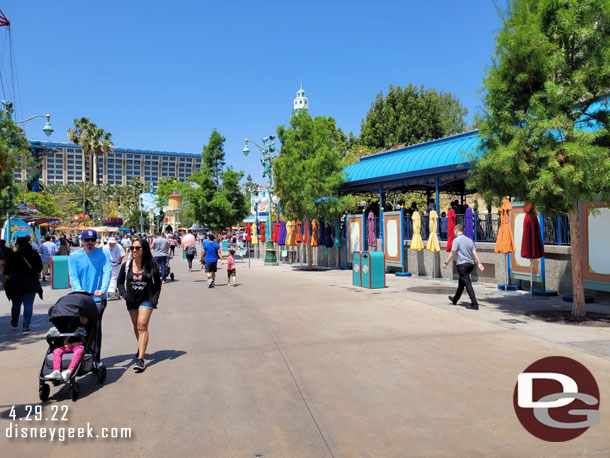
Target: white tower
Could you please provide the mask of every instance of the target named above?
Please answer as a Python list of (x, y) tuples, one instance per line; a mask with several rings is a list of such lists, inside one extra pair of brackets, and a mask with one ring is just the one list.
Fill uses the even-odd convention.
[(302, 84), (301, 82), (301, 87), (299, 91), (297, 92), (297, 96), (294, 100), (294, 112), (295, 114), (302, 110), (308, 110), (308, 100), (305, 92), (302, 88)]

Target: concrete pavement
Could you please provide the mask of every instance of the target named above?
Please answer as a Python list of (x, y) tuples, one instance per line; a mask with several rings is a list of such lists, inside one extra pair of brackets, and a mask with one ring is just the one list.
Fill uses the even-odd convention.
[[(171, 263), (177, 281), (164, 285), (160, 305), (151, 318), (147, 371), (136, 375), (131, 368), (136, 344), (124, 301), (111, 301), (104, 316), (103, 360), (109, 368), (107, 384), (100, 387), (92, 376), (81, 379), (81, 397), (73, 404), (66, 390), (52, 387), (40, 421), (14, 421), (36, 428), (91, 425), (98, 433), (103, 427), (132, 428), (131, 439), (67, 439), (61, 443), (41, 439), (5, 438), (12, 405), (23, 418), (25, 405), (38, 406), (37, 373), (46, 349), (46, 309), (66, 291), (45, 291), (45, 300), (35, 302), (34, 333), (24, 337), (10, 328), (8, 300), (0, 297), (0, 448), (8, 456), (109, 456), (254, 457), (257, 453), (265, 457), (499, 457), (610, 456), (610, 329), (549, 323), (531, 319), (522, 314), (528, 309), (569, 307), (557, 299), (527, 302), (520, 297), (498, 295), (493, 287), (481, 285), (474, 287), (483, 306), (478, 312), (448, 305), (445, 291), (455, 288), (455, 283), (389, 276), (385, 290), (367, 290), (351, 287), (351, 271), (300, 272), (291, 266), (265, 267), (258, 261), (237, 264), (239, 287), (227, 287), (224, 267), (218, 275), (218, 287), (208, 290), (202, 271), (187, 272), (186, 261), (176, 256)], [(569, 356), (585, 365), (594, 374), (601, 392), (601, 423), (571, 442), (555, 444), (537, 440), (522, 428), (513, 410), (512, 399), (517, 375), (537, 359), (551, 355)], [(67, 422), (50, 421), (53, 410), (68, 407)], [(600, 312), (610, 307), (597, 305)]]

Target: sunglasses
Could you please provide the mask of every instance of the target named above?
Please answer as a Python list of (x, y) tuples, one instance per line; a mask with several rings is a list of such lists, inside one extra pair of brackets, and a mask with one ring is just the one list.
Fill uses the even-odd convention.
[(84, 242), (96, 242), (96, 239), (92, 238), (86, 238), (82, 240), (84, 240)]
[(143, 247), (136, 246), (135, 247), (131, 247), (128, 249), (133, 250), (141, 250), (142, 248)]

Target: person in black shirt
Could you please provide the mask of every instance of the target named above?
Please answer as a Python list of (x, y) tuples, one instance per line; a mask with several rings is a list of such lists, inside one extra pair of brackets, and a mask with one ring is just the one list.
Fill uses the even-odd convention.
[(136, 362), (134, 369), (138, 372), (143, 372), (145, 368), (144, 357), (149, 339), (148, 326), (152, 312), (157, 306), (161, 290), (162, 282), (159, 268), (152, 255), (149, 243), (144, 239), (138, 239), (131, 245), (132, 260), (122, 265), (117, 280), (119, 294), (125, 299), (134, 329), (135, 336), (138, 342), (138, 351), (136, 355)]

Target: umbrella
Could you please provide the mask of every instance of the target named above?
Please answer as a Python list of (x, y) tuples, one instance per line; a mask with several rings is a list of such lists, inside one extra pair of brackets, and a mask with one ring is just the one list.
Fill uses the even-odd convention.
[(288, 240), (287, 244), (291, 246), (297, 246), (297, 239), (296, 222), (293, 220), (288, 223), (287, 228), (288, 226), (288, 233), (287, 240)]
[(315, 247), (319, 245), (318, 241), (319, 239), (319, 224), (317, 219), (313, 219), (311, 223), (312, 230), (311, 235), (311, 247)]
[[(501, 217), (501, 223), (498, 232), (494, 252), (506, 254), (515, 252), (514, 240), (512, 230), (509, 223), (509, 215), (512, 207), (508, 199), (503, 199), (500, 207)], [(506, 281), (504, 286), (505, 292), (508, 288), (508, 259), (505, 260), (506, 270)]]
[(428, 242), (426, 248), (427, 250), (435, 252), (440, 252), (440, 246), (438, 241), (437, 230), (437, 223), (438, 215), (436, 211), (432, 210), (429, 214), (429, 235)]
[(468, 208), (466, 211), (465, 218), (465, 235), (474, 241), (473, 230), (474, 230), (474, 226), (472, 209)]
[(501, 223), (498, 231), (496, 244), (494, 251), (498, 253), (503, 253), (503, 254), (515, 252), (514, 240), (512, 230), (509, 223), (509, 215), (512, 208), (511, 204), (507, 199), (503, 199), (500, 209), (501, 215)]
[[(429, 236), (427, 246), (426, 248), (430, 251), (435, 252), (440, 252), (440, 247), (437, 234), (437, 223), (438, 215), (435, 210), (431, 210), (429, 214)], [(435, 273), (436, 256), (434, 256), (433, 277)]]
[(121, 227), (120, 229), (119, 227), (119, 231), (129, 232), (133, 231), (131, 229), (123, 227)]
[(280, 229), (280, 222), (276, 222), (274, 226), (273, 239), (273, 241), (277, 243), (279, 239)]
[(367, 241), (369, 248), (374, 247), (376, 246), (375, 225), (375, 217), (374, 212), (370, 211), (367, 218), (368, 220), (368, 232)]
[(296, 224), (296, 239), (297, 243), (301, 243), (303, 242), (303, 238), (302, 231), (303, 230), (302, 223), (301, 221), (297, 221)]
[(544, 246), (542, 238), (538, 219), (534, 205), (527, 203), (524, 210), (526, 214), (524, 220), (523, 233), (521, 249), (521, 255), (523, 258), (530, 259), (531, 287), (531, 297), (533, 297), (533, 263), (532, 259), (538, 259), (544, 256)]
[(320, 246), (324, 246), (326, 245), (325, 240), (325, 224), (323, 219), (322, 218), (319, 220), (318, 239), (318, 245)]
[(416, 251), (420, 251), (424, 249), (423, 241), (421, 235), (421, 216), (419, 212), (415, 211), (412, 216), (413, 224), (413, 235), (411, 245), (411, 250)]
[(184, 246), (190, 245), (194, 245), (195, 243), (195, 237), (191, 234), (186, 234), (182, 239), (181, 244)]
[(446, 250), (447, 252), (451, 252), (452, 246), (453, 241), (455, 237), (454, 235), (454, 231), (456, 223), (456, 219), (455, 212), (452, 208), (448, 212), (448, 240)]
[(245, 241), (247, 242), (251, 242), (252, 241), (251, 230), (251, 224), (248, 223), (246, 227), (246, 237)]
[(259, 236), (260, 241), (264, 243), (266, 241), (266, 237), (265, 228), (266, 227), (265, 222), (261, 222), (260, 225), (260, 238)]
[(281, 220), (280, 224), (280, 228), (278, 240), (278, 244), (281, 245), (285, 245), (286, 243), (287, 232), (286, 227), (286, 222)]
[(256, 224), (255, 224), (251, 226), (251, 234), (252, 244), (256, 245), (258, 244), (257, 233), (257, 229)]
[(336, 248), (341, 248), (342, 244), (341, 243), (341, 222), (339, 218), (335, 218), (334, 237), (334, 242), (333, 247)]
[(328, 224), (325, 228), (324, 240), (324, 244), (327, 248), (331, 248), (333, 247), (333, 243), (331, 231), (332, 231), (332, 226)]
[(303, 234), (303, 243), (307, 244), (308, 242), (308, 228), (309, 228), (307, 219), (304, 221)]

